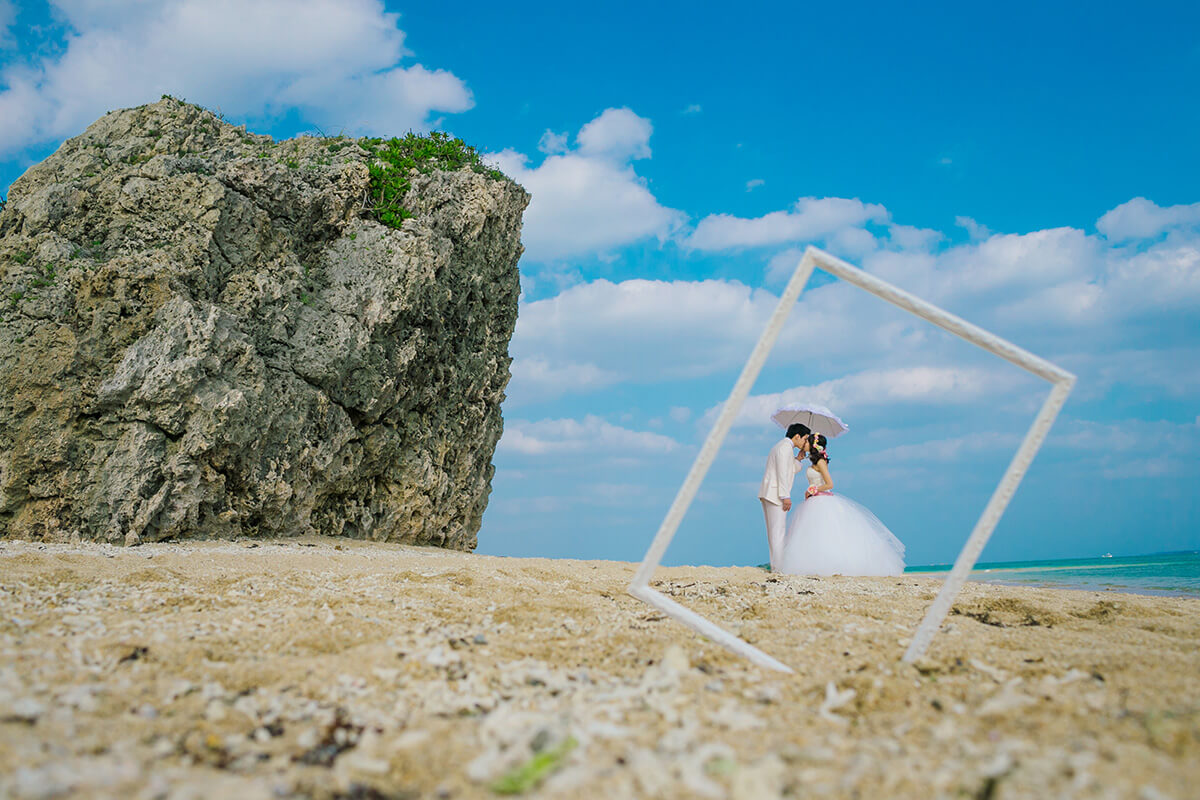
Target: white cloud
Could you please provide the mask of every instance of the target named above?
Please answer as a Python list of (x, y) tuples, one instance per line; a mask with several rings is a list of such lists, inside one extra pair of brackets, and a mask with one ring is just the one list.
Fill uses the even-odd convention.
[(620, 381), (620, 375), (592, 364), (582, 363), (551, 363), (541, 357), (515, 358), (511, 368), (512, 377), (508, 388), (509, 406), (522, 404), (566, 394), (591, 392)]
[(903, 250), (926, 252), (932, 249), (946, 237), (941, 232), (931, 229), (927, 229), (905, 225), (893, 224), (888, 227), (888, 237), (892, 245)]
[[(1155, 348), (1116, 361), (1118, 354), (1131, 349), (1124, 320), (1145, 320), (1148, 325), (1173, 315), (1191, 316), (1200, 301), (1200, 249), (1191, 245), (1160, 243), (1142, 254), (1107, 253), (1082, 232), (1062, 229), (1018, 236), (1000, 235), (976, 245), (961, 245), (938, 254), (879, 251), (866, 257), (865, 268), (1051, 358), (1071, 357), (1067, 365), (1085, 376), (1078, 392), (1087, 392), (1092, 385), (1135, 382), (1151, 386), (1192, 386), (1200, 379), (1194, 358)], [(512, 350), (517, 359), (540, 358), (551, 364), (588, 364), (603, 372), (607, 382), (653, 382), (713, 374), (741, 366), (778, 301), (777, 295), (732, 281), (597, 281), (573, 286), (559, 295), (522, 306)], [(839, 281), (805, 290), (771, 355), (772, 363), (798, 363), (816, 340), (823, 359), (841, 371), (960, 361), (963, 346), (923, 321)], [(797, 249), (775, 255), (767, 267), (767, 281), (778, 284), (790, 277), (801, 254)], [(1100, 359), (1082, 357), (1099, 347), (1109, 347)]]
[(116, 0), (105, 2), (57, 0), (54, 8), (69, 27), (62, 51), (30, 65), (12, 63), (0, 72), (0, 144), (0, 154), (73, 135), (107, 110), (157, 100), (162, 92), (177, 95), (235, 116), (255, 119), (297, 110), (324, 130), (394, 134), (424, 127), (433, 112), (461, 112), (473, 107), (473, 96), (461, 80), (447, 71), (398, 64), (409, 54), (397, 14), (387, 12), (379, 0), (260, 0), (251, 4), (236, 0)]
[(1195, 455), (1200, 443), (1200, 417), (1191, 423), (1129, 419), (1113, 423), (1101, 423), (1083, 420), (1068, 421), (1062, 430), (1052, 433), (1049, 445), (1083, 452), (1087, 456), (1075, 458), (1085, 461), (1089, 470), (1107, 479), (1139, 481), (1155, 477), (1178, 477), (1195, 474), (1197, 462)]
[(1144, 252), (1131, 254), (1110, 252), (1098, 253), (1091, 259), (1081, 259), (1078, 265), (1082, 274), (1064, 278), (1051, 285), (1029, 288), (1025, 297), (1015, 298), (997, 311), (997, 318), (1016, 321), (1038, 320), (1042, 325), (1058, 323), (1092, 328), (1140, 317), (1162, 317), (1166, 315), (1193, 312), (1200, 301), (1200, 240), (1176, 243), (1169, 238)]
[[(663, 498), (660, 492), (645, 484), (641, 484), (592, 481), (583, 486), (573, 487), (570, 495), (547, 495), (528, 497), (504, 497), (488, 506), (525, 520), (529, 514), (562, 514), (578, 510), (582, 505), (594, 508), (619, 509), (624, 512), (636, 507), (661, 506)], [(513, 472), (506, 468), (505, 473)]]
[(1019, 444), (1022, 439), (1021, 435), (1015, 433), (983, 432), (948, 438), (931, 440), (896, 446), (880, 451), (863, 455), (860, 459), (865, 463), (897, 463), (940, 461), (945, 462), (956, 461), (966, 456), (972, 456), (981, 452), (1002, 451), (1012, 452)]
[(1128, 451), (1140, 441), (1140, 437), (1126, 424), (1108, 424), (1077, 421), (1070, 424), (1070, 433), (1060, 433), (1052, 440), (1054, 444), (1087, 451)]
[(1127, 454), (1137, 452), (1145, 456), (1164, 454), (1170, 456), (1193, 456), (1200, 441), (1200, 416), (1193, 423), (1179, 423), (1130, 419), (1108, 423), (1077, 420), (1068, 422), (1064, 429), (1051, 437), (1051, 443), (1057, 446), (1097, 453), (1118, 453)]
[(753, 191), (755, 189), (764, 185), (766, 180), (755, 178), (757, 179), (752, 179), (746, 182), (745, 187), (747, 192)]
[(1152, 458), (1111, 461), (1100, 472), (1102, 477), (1109, 480), (1127, 480), (1134, 486), (1147, 479), (1185, 474), (1189, 467), (1194, 465), (1194, 461), (1182, 461), (1159, 456)]
[(637, 455), (670, 453), (679, 446), (676, 441), (662, 434), (633, 430), (614, 425), (596, 416), (588, 415), (583, 420), (569, 419), (548, 419), (537, 421), (515, 420), (506, 421), (504, 433), (498, 445), (499, 450), (537, 456), (553, 454), (594, 453)]
[[(869, 370), (809, 386), (798, 386), (780, 392), (748, 396), (735, 420), (734, 426), (761, 426), (777, 408), (792, 402), (813, 402), (832, 408), (841, 416), (866, 408), (916, 404), (947, 406), (968, 403), (992, 396), (1011, 387), (1016, 379), (1013, 372), (973, 367), (935, 366), (918, 366), (902, 368)], [(702, 419), (704, 424), (712, 424), (720, 412), (721, 404), (707, 410)]]
[(827, 247), (847, 258), (861, 258), (878, 249), (878, 239), (869, 231), (863, 228), (847, 227), (834, 233), (826, 238)]
[[(590, 365), (609, 382), (655, 382), (711, 375), (742, 366), (778, 303), (779, 295), (734, 281), (652, 281), (636, 279), (615, 283), (603, 279), (575, 285), (555, 296), (521, 305), (510, 351), (514, 357), (514, 374), (521, 374), (523, 360), (539, 360), (548, 365)], [(807, 289), (790, 315), (771, 355), (772, 364), (792, 364), (810, 360), (815, 346), (823, 360), (839, 360), (839, 372), (884, 363), (894, 367), (911, 364), (918, 350), (923, 360), (940, 357), (947, 341), (930, 338), (936, 331), (929, 324), (845, 283), (833, 282)], [(519, 403), (526, 390), (515, 378), (511, 396)], [(780, 270), (790, 276), (796, 260), (780, 258)], [(563, 380), (564, 391), (570, 391), (571, 381)]]
[(792, 277), (803, 255), (803, 250), (796, 248), (790, 248), (776, 254), (769, 260), (765, 273), (765, 279), (768, 284), (775, 285), (784, 283)]
[(933, 301), (962, 310), (982, 323), (1013, 331), (1020, 325), (1026, 333), (1068, 329), (1090, 337), (1098, 333), (1108, 337), (1119, 333), (1113, 322), (1141, 317), (1161, 317), (1165, 314), (1190, 313), (1200, 301), (1200, 236), (1172, 235), (1140, 252), (1108, 245), (1104, 239), (1069, 227), (1020, 234), (995, 234), (980, 242), (952, 247), (932, 257), (918, 258), (906, 254), (878, 253), (866, 258), (863, 266)]
[(716, 250), (767, 246), (797, 242), (806, 242), (822, 240), (846, 229), (859, 228), (869, 222), (887, 222), (889, 212), (881, 205), (864, 203), (857, 199), (804, 197), (797, 202), (792, 210), (771, 212), (761, 217), (747, 219), (725, 214), (710, 215), (702, 219), (684, 243), (689, 248), (700, 250)]
[(548, 154), (554, 154), (566, 152), (569, 148), (569, 135), (566, 133), (557, 133), (548, 129), (543, 134), (539, 142), (538, 148), (540, 152)]
[(1108, 248), (1100, 238), (1072, 228), (1056, 228), (1021, 234), (993, 234), (977, 242), (953, 246), (937, 252), (881, 250), (867, 255), (862, 262), (863, 268), (901, 287), (1006, 336), (1018, 335), (1022, 339), (1052, 331), (1094, 332), (1097, 325), (1144, 311), (1151, 305), (1152, 285), (1137, 286), (1123, 274), (1132, 269), (1162, 273), (1158, 284), (1195, 298), (1190, 253), (1177, 251), (1172, 258), (1164, 258), (1165, 242), (1145, 254), (1132, 254)]
[(14, 42), (10, 29), (16, 18), (16, 7), (13, 0), (0, 0), (0, 47), (10, 47)]
[(1171, 228), (1200, 225), (1200, 203), (1162, 207), (1143, 197), (1136, 197), (1104, 214), (1096, 223), (1097, 230), (1109, 239), (1115, 241), (1152, 238)]
[[(486, 157), (530, 191), (532, 200), (524, 215), (522, 238), (525, 248), (525, 262), (542, 262), (581, 256), (602, 255), (616, 248), (651, 237), (665, 240), (685, 220), (681, 212), (661, 206), (629, 162), (650, 156), (651, 124), (628, 109), (608, 109), (580, 129), (575, 150), (549, 156), (539, 165), (531, 168), (528, 157), (511, 149)], [(544, 134), (543, 144), (561, 145), (562, 139), (548, 140)]]
[(650, 157), (649, 139), (652, 132), (652, 126), (648, 119), (640, 117), (628, 108), (609, 108), (581, 128), (576, 138), (578, 153), (586, 157), (610, 158), (622, 162)]
[(612, 483), (596, 482), (589, 485), (589, 490), (585, 502), (596, 505), (623, 508), (627, 508), (633, 505), (659, 505), (662, 501), (661, 493), (643, 483)]
[(1175, 243), (1169, 240), (1161, 245), (1126, 259), (1115, 259), (1109, 271), (1109, 283), (1128, 290), (1120, 292), (1122, 301), (1135, 300), (1134, 304), (1139, 306), (1152, 305), (1158, 308), (1181, 303), (1189, 306), (1200, 298), (1200, 237), (1194, 240)]
[(691, 409), (680, 406), (674, 406), (669, 411), (669, 415), (670, 419), (678, 423), (686, 423), (691, 416)]
[[(1193, 354), (1151, 344), (1149, 339), (1129, 341), (1130, 331), (1190, 322), (1200, 306), (1200, 237), (1179, 230), (1137, 251), (1072, 228), (1056, 228), (1026, 234), (991, 234), (980, 241), (929, 249), (937, 233), (915, 229), (904, 230), (888, 222), (889, 239), (857, 261), (864, 269), (1075, 370), (1081, 375), (1078, 396), (1105, 391), (1115, 383), (1183, 392), (1200, 381), (1200, 368)], [(522, 305), (512, 347), (516, 374), (542, 375), (539, 386), (514, 378), (513, 398), (589, 390), (625, 382), (656, 383), (705, 376), (741, 367), (778, 301), (778, 295), (734, 281), (601, 281), (574, 284), (555, 296)], [(837, 280), (805, 290), (770, 357), (772, 365), (807, 363), (832, 375), (917, 368), (922, 364), (973, 365), (983, 356), (914, 316)], [(792, 273), (803, 252), (798, 247), (775, 254), (766, 265), (765, 283), (780, 286)], [(864, 235), (862, 249), (872, 246), (870, 230), (840, 229), (834, 239), (844, 246), (854, 244), (839, 231), (856, 230)], [(917, 247), (895, 250), (892, 232)], [(818, 341), (821, 365), (805, 356)], [(853, 388), (853, 384), (825, 384), (825, 390)]]
[(938, 256), (938, 268), (941, 273), (943, 289), (954, 296), (988, 293), (994, 299), (999, 289), (1026, 289), (1032, 286), (1056, 285), (1064, 281), (1092, 274), (1091, 268), (1097, 263), (1100, 250), (1098, 242), (1080, 230), (1069, 228), (1055, 228), (1024, 234), (995, 234), (980, 242), (951, 248)]
[(977, 241), (988, 238), (992, 232), (985, 226), (980, 224), (972, 218), (967, 216), (955, 216), (955, 226), (964, 228), (972, 241)]
[(682, 113), (689, 115), (692, 114), (698, 114), (702, 112), (702, 106), (698, 104), (691, 104), (686, 107)]
[(705, 375), (742, 363), (778, 300), (776, 295), (732, 281), (663, 281), (631, 280), (618, 283), (600, 280), (568, 288), (554, 297), (522, 305), (510, 350), (518, 363), (525, 358), (539, 358), (551, 363), (595, 364), (602, 370), (620, 375), (622, 380), (654, 380)]
[[(1200, 225), (1200, 204), (1162, 209), (1140, 232), (1168, 230), (1166, 237), (1138, 250), (1112, 245), (1109, 240), (1075, 228), (1053, 228), (1022, 234), (994, 234), (968, 217), (957, 217), (955, 223), (968, 229), (972, 242), (944, 247), (946, 238), (938, 231), (894, 224), (883, 207), (834, 197), (796, 213), (778, 212), (750, 220), (718, 215), (702, 219), (688, 243), (693, 246), (747, 246), (787, 238), (803, 228), (806, 238), (823, 240), (825, 246), (886, 280), (1007, 336), (1059, 332), (1068, 329), (1082, 336), (1114, 336), (1116, 321), (1187, 313), (1200, 303), (1200, 235), (1188, 227), (1194, 215)], [(775, 253), (766, 266), (765, 283), (776, 286), (790, 277), (803, 252), (798, 246)], [(1130, 201), (1104, 217), (1126, 208), (1154, 211), (1155, 205)], [(861, 300), (838, 300), (840, 311), (859, 310)], [(878, 238), (867, 226), (873, 223), (887, 226), (887, 239)]]
[(1091, 400), (1102, 396), (1116, 384), (1122, 384), (1130, 389), (1133, 395), (1148, 400), (1170, 397), (1178, 398), (1200, 393), (1200, 344), (1165, 342), (1156, 347), (1114, 349), (1104, 346), (1089, 351), (1066, 354), (1059, 361), (1064, 367), (1079, 375), (1086, 375), (1087, 379), (1078, 384), (1071, 399)]

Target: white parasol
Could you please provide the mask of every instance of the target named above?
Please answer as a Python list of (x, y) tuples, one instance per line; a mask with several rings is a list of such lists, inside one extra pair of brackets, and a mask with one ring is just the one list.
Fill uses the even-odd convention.
[(822, 434), (829, 438), (834, 438), (847, 431), (849, 427), (827, 407), (811, 403), (792, 403), (778, 409), (772, 414), (771, 419), (782, 428), (786, 430), (791, 424), (800, 423), (808, 426), (813, 432)]

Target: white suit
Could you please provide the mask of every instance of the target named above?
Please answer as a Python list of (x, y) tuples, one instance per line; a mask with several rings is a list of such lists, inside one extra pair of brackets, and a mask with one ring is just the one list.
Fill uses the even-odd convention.
[(759, 495), (763, 508), (767, 530), (770, 562), (772, 570), (777, 570), (786, 531), (786, 514), (781, 505), (783, 500), (790, 498), (797, 462), (793, 453), (793, 444), (790, 438), (782, 438), (771, 450), (768, 456)]

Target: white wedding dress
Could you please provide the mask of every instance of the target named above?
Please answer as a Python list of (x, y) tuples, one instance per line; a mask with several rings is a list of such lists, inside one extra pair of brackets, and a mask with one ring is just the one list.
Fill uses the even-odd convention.
[[(785, 574), (870, 576), (898, 575), (903, 572), (905, 547), (878, 518), (867, 509), (854, 501), (826, 492), (806, 499), (793, 508), (789, 520), (778, 571)], [(805, 473), (810, 487), (824, 483), (820, 473), (810, 465)]]

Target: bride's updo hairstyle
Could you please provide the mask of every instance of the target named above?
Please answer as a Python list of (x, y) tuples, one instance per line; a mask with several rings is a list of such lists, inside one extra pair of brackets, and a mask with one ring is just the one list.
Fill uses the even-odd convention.
[(810, 436), (810, 447), (809, 458), (814, 465), (818, 463), (822, 459), (828, 462), (829, 458), (826, 451), (827, 437), (819, 433), (815, 433)]

